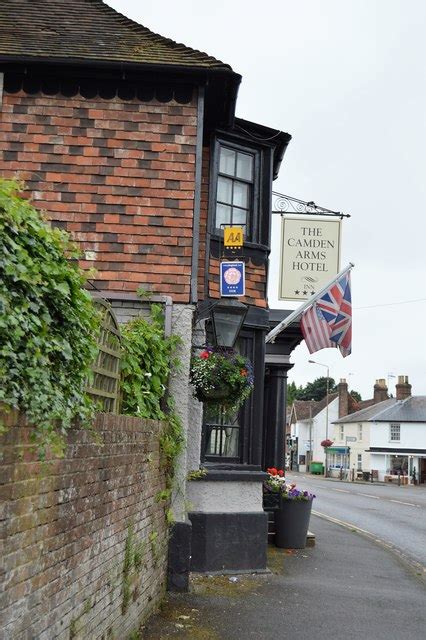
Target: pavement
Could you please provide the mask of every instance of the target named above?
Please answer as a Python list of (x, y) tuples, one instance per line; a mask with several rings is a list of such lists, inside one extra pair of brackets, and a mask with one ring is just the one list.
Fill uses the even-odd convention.
[(270, 545), (268, 563), (270, 573), (259, 575), (229, 576), (193, 576), (191, 592), (186, 594), (168, 594), (160, 613), (150, 619), (138, 637), (144, 640), (158, 640), (169, 638), (180, 640), (238, 640), (249, 638), (268, 640), (329, 640), (333, 637), (337, 640), (388, 640), (392, 638), (419, 640), (423, 638), (426, 621), (426, 587), (424, 576), (396, 554), (359, 533), (312, 515), (310, 528), (316, 533), (316, 546), (302, 550), (281, 550)]

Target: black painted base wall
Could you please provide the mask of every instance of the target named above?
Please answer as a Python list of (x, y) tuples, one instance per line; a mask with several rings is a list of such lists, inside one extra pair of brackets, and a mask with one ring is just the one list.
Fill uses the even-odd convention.
[(233, 513), (214, 513), (192, 512), (188, 514), (192, 524), (192, 548), (191, 571), (199, 572), (220, 571), (257, 571), (266, 569), (266, 560), (268, 529), (268, 516), (265, 512)]
[(169, 542), (168, 564), (167, 587), (169, 591), (189, 591), (189, 581), (191, 550), (192, 530), (191, 522), (186, 522), (177, 522), (173, 525)]

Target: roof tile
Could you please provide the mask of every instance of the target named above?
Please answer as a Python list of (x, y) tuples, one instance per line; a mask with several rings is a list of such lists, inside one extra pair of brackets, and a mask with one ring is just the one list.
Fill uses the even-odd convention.
[(80, 63), (89, 60), (108, 62), (128, 62), (163, 66), (176, 65), (191, 68), (218, 69), (232, 72), (231, 67), (205, 53), (193, 49), (157, 34), (122, 15), (100, 0), (0, 0), (0, 56), (3, 60), (19, 57), (34, 57), (34, 59), (66, 59)]

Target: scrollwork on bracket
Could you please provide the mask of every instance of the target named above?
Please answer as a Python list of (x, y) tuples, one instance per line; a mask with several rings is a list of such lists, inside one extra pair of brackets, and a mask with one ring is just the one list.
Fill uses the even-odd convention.
[(276, 192), (272, 192), (273, 201), (272, 210), (272, 214), (304, 214), (324, 216), (337, 216), (341, 218), (346, 217), (350, 217), (350, 215), (328, 209), (317, 205), (312, 201), (306, 202), (299, 199)]

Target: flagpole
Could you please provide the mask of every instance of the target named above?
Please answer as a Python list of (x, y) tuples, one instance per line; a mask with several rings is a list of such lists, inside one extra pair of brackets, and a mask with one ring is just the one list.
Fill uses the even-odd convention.
[(285, 330), (289, 325), (300, 317), (306, 309), (310, 307), (316, 300), (320, 298), (333, 283), (339, 279), (354, 267), (354, 263), (349, 263), (349, 265), (342, 270), (335, 276), (312, 298), (302, 303), (302, 305), (288, 316), (266, 335), (265, 342), (273, 342), (278, 334)]

